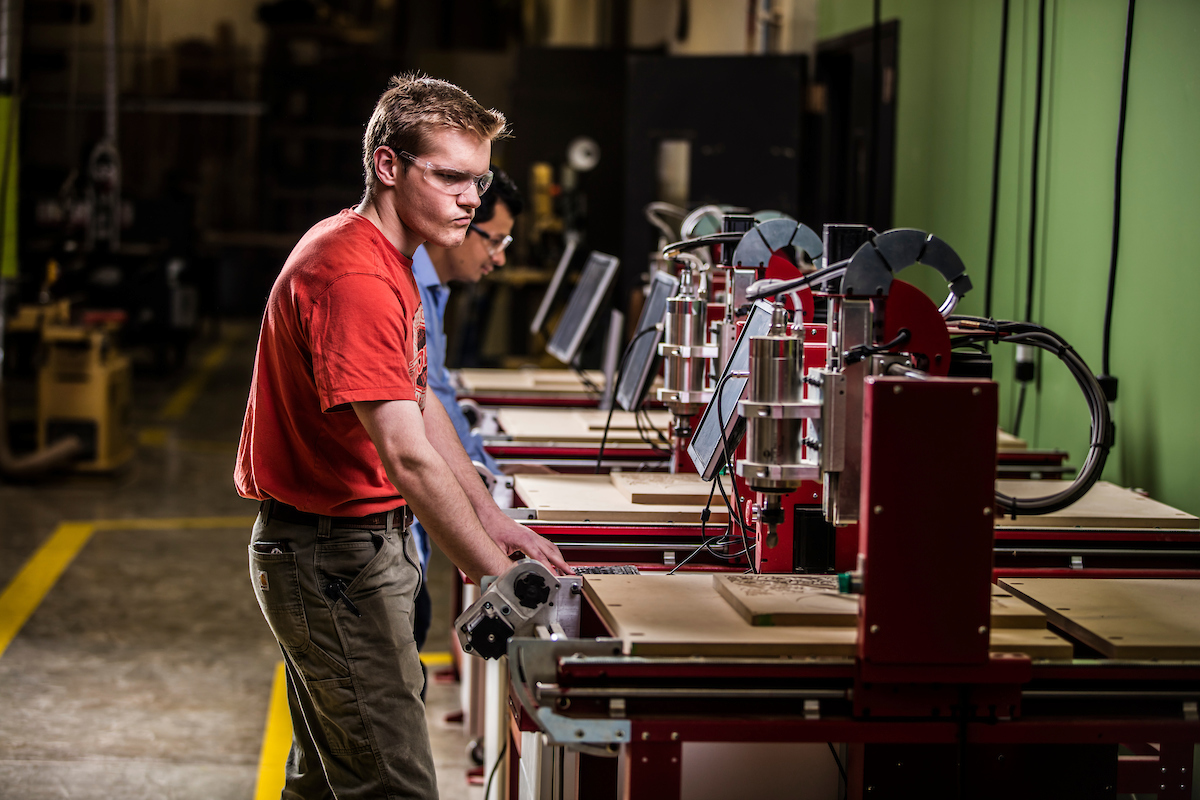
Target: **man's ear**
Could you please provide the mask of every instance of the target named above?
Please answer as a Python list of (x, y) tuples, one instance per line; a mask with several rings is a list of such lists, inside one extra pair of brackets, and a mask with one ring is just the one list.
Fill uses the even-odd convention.
[(376, 175), (380, 183), (387, 186), (395, 186), (397, 179), (397, 174), (402, 168), (400, 162), (392, 148), (384, 145), (376, 148), (373, 154), (373, 164)]

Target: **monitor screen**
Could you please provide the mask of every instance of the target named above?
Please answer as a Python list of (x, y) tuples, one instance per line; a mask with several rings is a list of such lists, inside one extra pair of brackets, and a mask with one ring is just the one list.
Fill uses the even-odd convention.
[(667, 300), (678, 291), (679, 281), (674, 275), (660, 270), (655, 272), (650, 283), (650, 289), (622, 368), (616, 392), (616, 399), (621, 408), (627, 411), (634, 411), (640, 406), (656, 374), (659, 362), (658, 345), (662, 338), (661, 324), (666, 316)]
[(583, 344), (586, 336), (619, 267), (619, 260), (611, 255), (594, 251), (589, 254), (578, 283), (572, 292), (561, 318), (547, 347), (547, 352), (567, 365), (573, 363)]
[[(748, 377), (735, 376), (726, 378), (721, 386), (720, 402), (715, 394), (703, 412), (687, 450), (700, 475), (706, 480), (712, 480), (723, 465), (725, 460), (721, 451), (723, 429), (731, 457), (744, 434), (745, 422), (737, 413), (737, 406), (748, 382)], [(754, 336), (763, 336), (769, 331), (772, 315), (772, 305), (760, 299), (754, 303), (722, 374), (723, 379), (732, 372), (747, 372), (749, 365), (749, 339)], [(718, 404), (722, 419), (718, 421)]]
[(553, 274), (530, 326), (530, 334), (538, 334), (545, 322), (574, 256), (576, 249), (576, 239), (568, 238), (566, 246)]

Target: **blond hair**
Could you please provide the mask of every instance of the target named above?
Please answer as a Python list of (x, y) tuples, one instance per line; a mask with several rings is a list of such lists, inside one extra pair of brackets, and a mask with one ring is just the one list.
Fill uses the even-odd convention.
[[(469, 131), (488, 142), (507, 135), (507, 124), (504, 115), (495, 109), (486, 109), (462, 89), (448, 82), (414, 72), (391, 77), (388, 88), (377, 102), (364, 135), (362, 152), (366, 186), (364, 199), (370, 201), (376, 193), (379, 182), (374, 167), (374, 152), (381, 146), (391, 147), (397, 154), (404, 150), (417, 156), (426, 150), (431, 133), (438, 128)], [(402, 168), (407, 172), (409, 162), (401, 161)]]

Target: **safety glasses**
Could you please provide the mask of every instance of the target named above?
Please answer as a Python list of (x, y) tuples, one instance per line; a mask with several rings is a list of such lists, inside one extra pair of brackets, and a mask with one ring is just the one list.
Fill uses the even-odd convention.
[(505, 251), (508, 246), (512, 243), (513, 238), (510, 234), (499, 238), (495, 238), (476, 224), (470, 223), (469, 229), (484, 238), (487, 242), (486, 247), (487, 251), (490, 256), (494, 256), (498, 253)]
[(494, 176), (491, 170), (479, 175), (474, 175), (465, 171), (418, 160), (413, 154), (401, 150), (399, 155), (423, 170), (423, 176), (425, 181), (441, 191), (451, 195), (459, 195), (465, 192), (474, 184), (479, 195), (483, 195), (491, 185)]

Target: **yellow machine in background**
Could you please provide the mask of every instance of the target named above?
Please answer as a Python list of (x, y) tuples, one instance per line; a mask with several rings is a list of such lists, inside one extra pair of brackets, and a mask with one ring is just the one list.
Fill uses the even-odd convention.
[(132, 386), (130, 358), (117, 349), (109, 328), (47, 323), (42, 330), (43, 357), (38, 373), (37, 441), (40, 449), (65, 436), (73, 435), (83, 443), (83, 451), (72, 467), (84, 471), (107, 471), (121, 466), (132, 456), (133, 448), (130, 420)]

